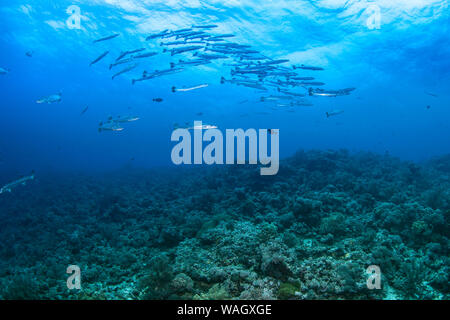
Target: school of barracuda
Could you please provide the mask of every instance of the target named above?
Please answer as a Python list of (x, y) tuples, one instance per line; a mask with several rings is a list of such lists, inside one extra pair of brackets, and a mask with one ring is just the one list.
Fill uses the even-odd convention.
[[(325, 69), (321, 67), (301, 64), (288, 66), (289, 59), (271, 59), (249, 45), (236, 43), (229, 40), (236, 36), (232, 34), (215, 34), (211, 33), (218, 25), (198, 25), (177, 30), (164, 30), (147, 36), (145, 41), (160, 41), (159, 46), (163, 48), (162, 52), (148, 51), (144, 47), (124, 51), (109, 65), (109, 69), (113, 71), (112, 79), (136, 69), (142, 59), (156, 56), (162, 54), (168, 54), (175, 59), (164, 69), (151, 71), (143, 70), (140, 77), (132, 79), (130, 83), (134, 84), (181, 72), (187, 72), (189, 68), (206, 65), (223, 60), (222, 67), (230, 67), (230, 79), (222, 75), (219, 79), (221, 84), (230, 84), (257, 90), (256, 92), (263, 95), (257, 100), (262, 103), (275, 103), (275, 107), (304, 107), (314, 105), (304, 97), (335, 97), (348, 95), (356, 88), (332, 89), (318, 88), (325, 86), (325, 82), (317, 81), (315, 76), (301, 73), (321, 72)], [(175, 85), (171, 87), (171, 92), (184, 92), (206, 88), (209, 84), (199, 84), (193, 83), (190, 87), (180, 88)], [(107, 121), (108, 127), (101, 127), (99, 131), (107, 130), (114, 131), (121, 131), (121, 127), (113, 120)], [(109, 50), (101, 54), (90, 63), (91, 67), (109, 55)], [(95, 43), (110, 40), (117, 38), (121, 34), (113, 34), (93, 41)], [(341, 113), (332, 111), (327, 113), (327, 117)], [(115, 71), (116, 66), (127, 65), (122, 69)]]

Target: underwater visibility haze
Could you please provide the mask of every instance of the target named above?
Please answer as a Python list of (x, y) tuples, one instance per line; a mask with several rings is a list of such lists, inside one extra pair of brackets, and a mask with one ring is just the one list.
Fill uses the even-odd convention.
[[(0, 253), (0, 299), (414, 299), (449, 299), (450, 139), (450, 2), (434, 0), (277, 0), (269, 1), (247, 0), (33, 0), (22, 2), (3, 0), (0, 5)], [(258, 151), (266, 141), (272, 162), (279, 160), (278, 170), (272, 175), (260, 175), (260, 169), (268, 166), (259, 155), (258, 162), (249, 164), (250, 148), (245, 164), (178, 164), (173, 157), (175, 131), (192, 135), (192, 153), (194, 158), (195, 133), (222, 132), (225, 159), (226, 131), (239, 129), (258, 131)], [(80, 281), (70, 285), (68, 267), (81, 273)], [(370, 282), (375, 273), (382, 283)]]

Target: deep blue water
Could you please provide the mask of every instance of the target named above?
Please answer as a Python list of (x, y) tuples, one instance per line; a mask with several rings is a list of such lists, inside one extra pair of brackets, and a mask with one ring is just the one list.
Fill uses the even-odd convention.
[[(24, 5), (11, 0), (3, 0), (0, 6), (0, 67), (10, 69), (8, 74), (0, 76), (0, 96), (1, 106), (0, 129), (1, 183), (30, 171), (93, 171), (114, 169), (129, 165), (145, 167), (170, 165), (171, 135), (174, 124), (199, 120), (224, 128), (280, 128), (280, 157), (288, 156), (299, 149), (331, 149), (341, 148), (389, 153), (404, 159), (421, 160), (450, 152), (450, 110), (449, 106), (450, 62), (449, 10), (447, 1), (286, 1), (142, 1), (138, 0), (82, 1), (29, 1)], [(189, 27), (194, 24), (218, 24), (212, 33), (232, 33), (237, 36), (229, 41), (251, 46), (268, 57), (291, 60), (283, 66), (301, 63), (323, 67), (324, 71), (300, 73), (326, 83), (325, 89), (357, 88), (350, 96), (331, 98), (310, 97), (314, 107), (297, 107), (293, 113), (258, 102), (262, 94), (253, 89), (220, 83), (220, 76), (230, 77), (230, 68), (221, 65), (232, 60), (218, 61), (207, 66), (188, 68), (182, 73), (131, 85), (131, 79), (139, 76), (143, 70), (166, 69), (170, 61), (189, 58), (190, 54), (173, 57), (163, 53), (158, 40), (144, 41), (147, 35), (167, 29), (174, 30)], [(141, 47), (159, 51), (160, 55), (142, 60), (136, 69), (112, 81), (108, 65), (122, 51)], [(142, 120), (127, 125), (125, 131), (118, 133), (97, 133), (98, 123), (110, 115), (138, 115)], [(65, 11), (72, 4), (81, 8), (81, 30), (71, 30), (65, 25), (69, 16)], [(366, 22), (370, 4), (380, 7), (381, 21), (379, 29), (368, 29)], [(211, 84), (208, 88), (186, 93), (172, 93), (170, 87), (196, 85), (202, 83)], [(36, 99), (59, 92), (63, 94), (62, 102), (57, 104), (35, 104)], [(112, 51), (105, 59), (90, 68), (89, 63), (106, 50)], [(94, 44), (93, 40), (118, 32), (118, 38)], [(336, 109), (345, 110), (343, 114), (327, 119), (324, 113)], [(162, 103), (151, 102), (158, 97), (165, 99)], [(85, 106), (89, 106), (88, 112), (79, 116)], [(24, 54), (33, 50), (32, 58)]]
[[(436, 0), (359, 1), (345, 0), (94, 0), (28, 1), (2, 0), (0, 4), (0, 275), (0, 299), (430, 299), (449, 299), (448, 219), (450, 215), (450, 18), (449, 2)], [(176, 168), (171, 160), (171, 135), (175, 127), (192, 127), (196, 119), (217, 127), (224, 133), (226, 129), (279, 129), (281, 167), (278, 176), (261, 177), (254, 166), (189, 167)], [(151, 34), (213, 24), (218, 26), (203, 34), (202, 47), (215, 48), (212, 35), (234, 34), (221, 43), (248, 46), (262, 56), (260, 63), (271, 63), (273, 59), (289, 59), (274, 69), (264, 67), (250, 78), (268, 91), (221, 82), (221, 77), (232, 79), (231, 71), (253, 71), (262, 65), (249, 62), (238, 70), (224, 64), (241, 62), (242, 53), (225, 53), (230, 59), (213, 61), (206, 65), (185, 67), (185, 71), (132, 84), (132, 80), (170, 67), (170, 63), (195, 59), (192, 52), (172, 56), (159, 45), (175, 38), (145, 40)], [(108, 70), (121, 52), (142, 48), (157, 55), (132, 61)], [(372, 290), (366, 286), (368, 265), (380, 266), (384, 290)], [(82, 271), (82, 291), (66, 287), (68, 265), (78, 265)], [(309, 96), (321, 88), (326, 91), (356, 88), (350, 94), (336, 97)], [(68, 28), (69, 6), (80, 8), (80, 28)], [(2, 187), (34, 171), (36, 180), (30, 183)], [(289, 72), (325, 83), (298, 85)], [(61, 92), (61, 102), (41, 105), (37, 100)], [(100, 124), (124, 127), (123, 132), (99, 132)], [(208, 83), (207, 87), (187, 92), (172, 92), (172, 87), (187, 88)], [(113, 74), (137, 61), (138, 67), (111, 80)], [(119, 116), (140, 118), (128, 123), (106, 122)], [(275, 87), (306, 96), (288, 99)], [(324, 69), (315, 71), (292, 68), (302, 64)], [(91, 66), (91, 62), (107, 50), (110, 54)], [(276, 96), (280, 101), (262, 102), (261, 97)], [(120, 36), (101, 42), (93, 41), (116, 33)], [(289, 106), (290, 102), (302, 102), (312, 106)]]

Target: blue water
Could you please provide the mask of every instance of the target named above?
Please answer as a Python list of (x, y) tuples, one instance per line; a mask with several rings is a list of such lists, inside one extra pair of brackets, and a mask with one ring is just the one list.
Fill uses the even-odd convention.
[[(126, 165), (133, 157), (135, 166), (170, 165), (170, 135), (174, 124), (202, 120), (222, 128), (280, 128), (280, 157), (286, 157), (300, 148), (309, 149), (346, 148), (352, 150), (369, 150), (381, 153), (387, 152), (405, 159), (420, 160), (450, 152), (449, 98), (450, 62), (449, 10), (447, 1), (266, 1), (262, 3), (257, 1), (29, 1), (25, 4), (3, 0), (0, 9), (0, 67), (11, 69), (9, 74), (0, 76), (1, 99), (0, 142), (2, 174), (44, 170), (91, 171), (117, 168)], [(162, 51), (158, 40), (144, 41), (147, 35), (167, 29), (180, 29), (196, 24), (219, 24), (212, 33), (232, 33), (237, 36), (229, 41), (250, 45), (270, 57), (291, 59), (285, 66), (302, 63), (324, 67), (325, 71), (301, 73), (327, 83), (325, 89), (357, 88), (350, 96), (333, 98), (311, 98), (314, 107), (298, 107), (294, 113), (271, 109), (269, 105), (257, 102), (262, 94), (253, 89), (220, 83), (220, 76), (230, 77), (230, 67), (223, 67), (221, 61), (202, 67), (189, 67), (182, 73), (131, 85), (131, 80), (141, 74), (142, 70), (165, 69), (172, 60), (167, 53), (142, 60), (138, 68), (112, 81), (108, 65), (121, 51), (142, 47)], [(108, 116), (136, 114), (142, 119), (128, 126), (124, 132), (97, 134), (98, 122)], [(73, 3), (81, 8), (81, 30), (70, 29), (65, 25), (69, 16), (65, 11)], [(381, 11), (380, 29), (369, 29), (367, 6), (377, 4)], [(188, 93), (170, 93), (171, 86), (188, 86), (208, 82), (211, 87)], [(63, 100), (60, 104), (38, 105), (35, 100), (62, 90)], [(95, 44), (91, 41), (115, 32), (120, 33), (120, 37)], [(105, 59), (90, 68), (89, 63), (106, 50), (112, 51)], [(324, 112), (341, 108), (345, 114), (327, 119)], [(159, 104), (151, 101), (157, 97), (165, 99)], [(32, 58), (25, 56), (26, 51), (35, 51)], [(90, 106), (85, 115), (79, 116), (85, 106)], [(175, 56), (175, 61), (188, 56)]]
[[(450, 2), (435, 0), (360, 1), (345, 0), (57, 0), (30, 0), (23, 4), (13, 0), (0, 2), (0, 187), (34, 171), (36, 180), (0, 190), (0, 299), (174, 299), (403, 299), (448, 299), (448, 219), (450, 212), (449, 156), (450, 152)], [(153, 33), (213, 24), (219, 27), (204, 32), (236, 35), (226, 41), (249, 46), (270, 59), (289, 59), (281, 66), (326, 84), (322, 87), (287, 88), (303, 95), (312, 106), (277, 107), (281, 102), (261, 102), (262, 96), (281, 95), (271, 86), (267, 92), (219, 81), (232, 78), (228, 64), (240, 61), (237, 56), (196, 67), (187, 66), (183, 72), (132, 84), (143, 72), (168, 69), (171, 62), (192, 59), (192, 53), (170, 56), (159, 43), (176, 39), (145, 39)], [(225, 129), (279, 129), (280, 173), (274, 177), (261, 177), (253, 167), (220, 166), (182, 171), (173, 165), (171, 134), (176, 126), (191, 127), (196, 120)], [(158, 52), (157, 56), (141, 59), (135, 69), (112, 80), (112, 75), (129, 64), (108, 68), (122, 51), (140, 48)], [(368, 264), (380, 265), (383, 275), (383, 291), (367, 291), (365, 273)], [(84, 291), (71, 291), (66, 287), (67, 265), (81, 266)], [(120, 116), (137, 116), (140, 120), (123, 124), (123, 132), (99, 131), (99, 123)], [(308, 88), (330, 90), (356, 88), (348, 95), (336, 97), (308, 96)], [(68, 7), (75, 5), (80, 9), (80, 28), (68, 28)], [(61, 92), (61, 103), (37, 104), (38, 99)], [(172, 93), (171, 87), (192, 87), (202, 84), (210, 86), (193, 91)], [(319, 66), (323, 71), (294, 70), (291, 65)], [(100, 43), (92, 41), (117, 33), (117, 37)], [(107, 50), (109, 54), (95, 65), (89, 64)], [(344, 112), (327, 118), (327, 113), (338, 110)], [(267, 80), (288, 80), (283, 76)]]

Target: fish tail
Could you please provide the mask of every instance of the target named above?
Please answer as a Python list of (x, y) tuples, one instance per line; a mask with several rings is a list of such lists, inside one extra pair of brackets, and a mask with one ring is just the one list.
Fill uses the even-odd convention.
[(176, 87), (174, 85), (172, 88), (172, 92), (176, 93), (174, 92), (176, 92)]
[(225, 79), (222, 75), (220, 83), (223, 84), (225, 83)]
[(328, 117), (329, 119), (329, 115), (330, 116), (328, 112), (326, 112), (327, 119)]

